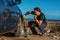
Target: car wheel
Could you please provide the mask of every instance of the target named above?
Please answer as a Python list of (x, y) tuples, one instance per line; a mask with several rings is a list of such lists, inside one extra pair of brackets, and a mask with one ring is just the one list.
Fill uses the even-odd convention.
[(20, 27), (18, 27), (15, 33), (15, 37), (19, 37), (20, 35)]

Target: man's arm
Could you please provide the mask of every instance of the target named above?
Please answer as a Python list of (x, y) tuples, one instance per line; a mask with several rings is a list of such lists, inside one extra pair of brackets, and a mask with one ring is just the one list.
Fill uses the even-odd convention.
[(29, 12), (27, 12), (24, 14), (25, 16), (32, 13), (31, 12), (30, 10)]
[(40, 25), (42, 24), (43, 20), (37, 20), (37, 17), (36, 19), (37, 16), (34, 16), (34, 18), (37, 24)]
[(43, 21), (41, 20), (38, 21), (37, 19), (35, 20), (38, 25), (41, 25)]
[(28, 11), (30, 12), (27, 12), (23, 15), (25, 16), (29, 14), (34, 14), (34, 11)]

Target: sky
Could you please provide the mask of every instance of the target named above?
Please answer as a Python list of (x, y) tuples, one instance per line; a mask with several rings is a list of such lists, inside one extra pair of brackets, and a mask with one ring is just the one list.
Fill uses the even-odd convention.
[[(21, 9), (22, 13), (23, 14), (24, 14), (28, 11), (34, 11), (32, 10), (36, 7), (39, 7), (44, 14), (45, 14), (46, 18), (46, 19), (53, 20), (60, 20), (60, 0), (22, 0), (21, 4), (20, 4), (17, 6)], [(29, 19), (34, 19), (33, 15), (29, 14), (31, 15), (28, 15), (24, 18)]]

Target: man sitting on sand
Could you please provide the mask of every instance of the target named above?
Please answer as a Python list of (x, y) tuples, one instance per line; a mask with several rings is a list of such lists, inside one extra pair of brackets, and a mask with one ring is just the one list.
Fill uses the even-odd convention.
[(29, 21), (28, 23), (30, 28), (32, 32), (32, 34), (37, 34), (37, 33), (34, 27), (37, 26), (38, 28), (41, 32), (43, 34), (46, 32), (45, 28), (47, 24), (45, 16), (41, 11), (40, 8), (36, 7), (35, 6), (34, 11), (30, 11), (23, 15), (24, 17), (29, 14), (33, 14), (34, 16), (34, 20), (36, 21)]

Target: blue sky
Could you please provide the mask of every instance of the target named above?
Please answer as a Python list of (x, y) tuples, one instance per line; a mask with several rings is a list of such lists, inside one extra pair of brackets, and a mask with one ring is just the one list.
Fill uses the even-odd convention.
[[(60, 20), (60, 0), (22, 0), (22, 3), (17, 6), (21, 9), (21, 10), (24, 15), (27, 11), (31, 11), (35, 8), (33, 7), (39, 7), (44, 14), (45, 14), (46, 18), (46, 19), (55, 20)], [(29, 15), (24, 18), (30, 19), (33, 19), (33, 15)]]

